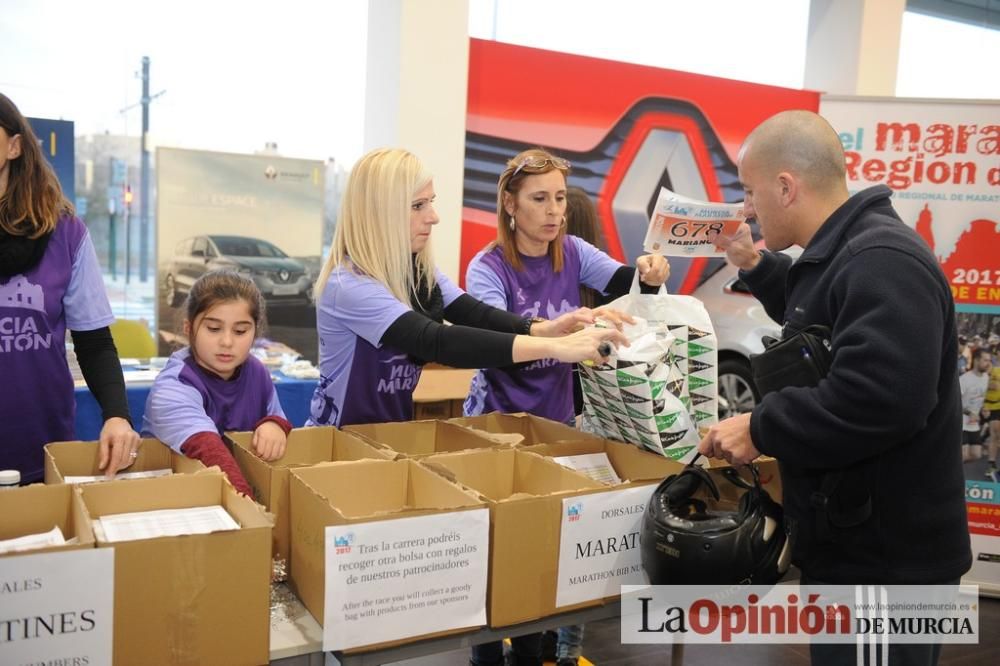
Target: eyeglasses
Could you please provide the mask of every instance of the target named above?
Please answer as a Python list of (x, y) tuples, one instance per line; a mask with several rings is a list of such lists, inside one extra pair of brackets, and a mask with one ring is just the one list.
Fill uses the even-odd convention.
[(523, 159), (511, 175), (508, 181), (514, 178), (519, 172), (525, 168), (539, 169), (544, 167), (549, 164), (558, 169), (563, 170), (568, 170), (571, 166), (570, 162), (560, 157), (550, 157), (530, 156)]

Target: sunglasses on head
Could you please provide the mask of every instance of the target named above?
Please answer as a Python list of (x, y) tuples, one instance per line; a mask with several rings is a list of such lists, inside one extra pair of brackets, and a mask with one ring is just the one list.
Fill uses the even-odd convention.
[(552, 157), (530, 156), (523, 159), (518, 165), (510, 176), (509, 180), (513, 179), (519, 172), (525, 168), (539, 169), (544, 167), (549, 164), (558, 169), (563, 170), (567, 170), (571, 167), (570, 162), (562, 158), (553, 156)]

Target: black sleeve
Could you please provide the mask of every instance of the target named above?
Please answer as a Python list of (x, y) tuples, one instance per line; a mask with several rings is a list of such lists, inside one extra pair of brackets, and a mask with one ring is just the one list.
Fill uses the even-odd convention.
[(444, 309), (444, 318), (453, 323), (476, 328), (482, 328), (507, 333), (518, 333), (523, 331), (524, 319), (514, 314), (487, 304), (467, 294), (462, 294)]
[(82, 374), (91, 392), (101, 407), (103, 421), (116, 416), (131, 421), (123, 375), (117, 351), (109, 327), (104, 327), (90, 331), (71, 331), (74, 348)]
[(380, 341), (384, 345), (389, 345), (427, 362), (438, 362), (455, 368), (486, 368), (510, 366), (513, 362), (513, 348), (514, 334), (456, 325), (450, 326), (438, 323), (423, 315), (411, 311), (397, 318), (384, 333)]
[[(629, 293), (637, 269), (633, 266), (620, 266), (613, 275), (604, 289), (605, 294), (612, 297), (617, 297), (625, 295)], [(644, 294), (656, 294), (659, 290), (659, 286), (651, 286), (640, 281), (640, 292)]]

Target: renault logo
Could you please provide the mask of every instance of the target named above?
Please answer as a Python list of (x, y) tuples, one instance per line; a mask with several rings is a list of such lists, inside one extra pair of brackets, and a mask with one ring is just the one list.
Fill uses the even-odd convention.
[(281, 270), (279, 273), (279, 278), (283, 281), (287, 281), (289, 277), (289, 271), (285, 270)]

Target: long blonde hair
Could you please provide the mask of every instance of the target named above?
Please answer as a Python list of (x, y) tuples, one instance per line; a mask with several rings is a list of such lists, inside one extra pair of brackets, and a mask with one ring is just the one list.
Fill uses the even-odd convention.
[(412, 198), (431, 182), (432, 175), (414, 154), (402, 149), (378, 149), (368, 153), (359, 160), (351, 172), (342, 201), (330, 255), (315, 285), (314, 293), (318, 302), (334, 267), (351, 265), (356, 272), (371, 277), (386, 286), (393, 295), (406, 305), (410, 305), (412, 296), (416, 295), (419, 282), (428, 294), (435, 285), (435, 270), (429, 244), (417, 254), (416, 281), (411, 268), (410, 215)]

